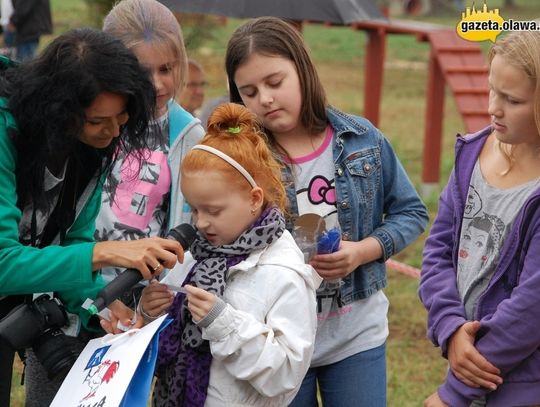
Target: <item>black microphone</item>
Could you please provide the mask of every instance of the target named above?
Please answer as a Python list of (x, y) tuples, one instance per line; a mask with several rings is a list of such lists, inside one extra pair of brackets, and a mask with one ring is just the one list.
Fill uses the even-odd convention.
[[(100, 312), (116, 299), (143, 279), (143, 277), (139, 270), (135, 269), (127, 269), (116, 277), (99, 292), (96, 299), (87, 308), (88, 312), (94, 315)], [(189, 224), (180, 224), (169, 231), (166, 237), (169, 239), (175, 240), (180, 243), (186, 252), (196, 237), (196, 230)]]

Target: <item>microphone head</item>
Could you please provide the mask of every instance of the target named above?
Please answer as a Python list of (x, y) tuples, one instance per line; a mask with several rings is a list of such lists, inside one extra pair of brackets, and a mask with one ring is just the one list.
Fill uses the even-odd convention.
[(186, 223), (178, 225), (170, 230), (167, 235), (167, 238), (174, 239), (180, 243), (184, 250), (188, 250), (189, 248), (196, 238), (197, 234), (195, 228), (191, 225)]

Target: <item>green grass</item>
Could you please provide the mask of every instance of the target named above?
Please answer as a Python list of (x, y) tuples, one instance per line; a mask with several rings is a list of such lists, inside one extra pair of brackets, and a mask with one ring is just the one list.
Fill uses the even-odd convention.
[(423, 399), (434, 391), (444, 376), (446, 366), (439, 354), (439, 350), (434, 347), (425, 339), (426, 325), (426, 313), (415, 294), (419, 282), (412, 278), (390, 271), (389, 276), (389, 286), (385, 291), (390, 300), (389, 321), (390, 333), (387, 346), (388, 362), (388, 406), (405, 407), (420, 406)]
[[(389, 322), (390, 334), (388, 341), (388, 406), (420, 406), (424, 398), (436, 389), (444, 377), (446, 366), (437, 349), (425, 338), (426, 314), (416, 294), (418, 281), (389, 270), (389, 287), (385, 291), (390, 300)], [(390, 34), (388, 38), (380, 123), (379, 127), (392, 143), (415, 186), (420, 187), (427, 70), (428, 44), (419, 42), (412, 36)], [(366, 37), (365, 33), (342, 27), (327, 27), (319, 25), (308, 25), (303, 28), (306, 42), (310, 49), (331, 103), (345, 111), (357, 114), (363, 113), (364, 59)], [(226, 42), (232, 32), (242, 21), (230, 18), (225, 26), (218, 26), (210, 31), (211, 39), (189, 50), (189, 56), (201, 62), (207, 72), (210, 85), (207, 92), (207, 98), (224, 94), (226, 90), (226, 80), (223, 63)], [(445, 103), (440, 191), (453, 165), (453, 146), (456, 133), (463, 131), (463, 122), (457, 113), (451, 94), (447, 93)], [(84, 0), (52, 0), (56, 35), (72, 27), (91, 25)], [(525, 20), (540, 16), (540, 3), (536, 0), (516, 0), (518, 9), (500, 11), (503, 17)], [(411, 246), (396, 256), (397, 260), (419, 267), (425, 233)], [(418, 20), (454, 27), (460, 17), (459, 12), (442, 16), (414, 17)], [(22, 388), (19, 384), (19, 365), (14, 379), (12, 407), (22, 406), (24, 398)], [(436, 213), (438, 190), (433, 195), (425, 199), (432, 219)], [(182, 20), (186, 34), (191, 32), (190, 19), (186, 17)], [(490, 8), (501, 7), (503, 0), (488, 0)], [(52, 36), (44, 39), (43, 44), (50, 40)], [(484, 2), (477, 0), (477, 5), (481, 6)], [(482, 45), (485, 50), (489, 47), (487, 43)]]

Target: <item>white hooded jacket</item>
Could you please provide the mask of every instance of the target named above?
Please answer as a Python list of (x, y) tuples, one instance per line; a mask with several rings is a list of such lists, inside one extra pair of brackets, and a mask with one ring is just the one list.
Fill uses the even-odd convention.
[[(223, 300), (225, 305), (217, 317), (202, 329), (204, 339), (209, 340), (213, 360), (211, 366), (209, 387), (205, 406), (287, 406), (295, 396), (309, 367), (313, 351), (317, 321), (316, 316), (316, 290), (323, 280), (310, 265), (305, 264), (303, 255), (289, 232), (285, 231), (279, 239), (265, 249), (253, 252), (243, 261), (229, 269)], [(184, 264), (185, 269), (189, 270), (192, 264)]]

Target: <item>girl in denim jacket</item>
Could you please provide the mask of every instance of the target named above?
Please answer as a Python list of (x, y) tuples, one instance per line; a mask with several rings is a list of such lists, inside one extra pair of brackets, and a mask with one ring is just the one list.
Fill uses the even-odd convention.
[(419, 295), (428, 311), (428, 335), (449, 362), (449, 370), (445, 381), (424, 403), (425, 407), (514, 406), (540, 405), (540, 333), (536, 324), (540, 317), (539, 297), (540, 283), (540, 205), (540, 32), (512, 32), (497, 42), (490, 51), (489, 94), (489, 112), (493, 124), (477, 133), (457, 138), (454, 169), (447, 186), (441, 195), (438, 213), (425, 246)]
[(325, 280), (318, 291), (318, 325), (314, 358), (293, 406), (317, 406), (317, 381), (325, 406), (350, 405), (352, 399), (355, 404), (373, 407), (386, 406), (386, 381), (385, 344), (388, 333), (387, 318), (388, 302), (382, 290), (387, 284), (384, 261), (407, 246), (423, 232), (427, 222), (427, 212), (389, 143), (366, 119), (345, 114), (327, 105), (325, 93), (313, 64), (298, 32), (287, 23), (277, 18), (265, 17), (249, 21), (236, 30), (229, 42), (226, 57), (226, 67), (232, 101), (246, 105), (262, 122), (274, 151), (284, 165), (283, 174), (289, 200), (289, 227), (302, 247), (306, 244), (302, 237), (319, 245), (326, 230), (341, 230), (341, 238), (334, 252), (323, 254), (306, 253), (309, 262)]

